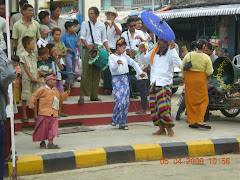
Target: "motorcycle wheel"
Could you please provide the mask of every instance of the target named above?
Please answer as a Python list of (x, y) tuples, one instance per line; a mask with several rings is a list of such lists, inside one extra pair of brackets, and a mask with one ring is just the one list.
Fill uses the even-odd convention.
[(176, 93), (178, 89), (178, 87), (172, 89), (172, 94)]
[(235, 117), (240, 113), (240, 109), (220, 109), (221, 113), (227, 117)]
[(177, 112), (176, 116), (176, 120), (180, 120), (182, 115), (185, 111), (185, 96), (184, 96), (180, 105)]

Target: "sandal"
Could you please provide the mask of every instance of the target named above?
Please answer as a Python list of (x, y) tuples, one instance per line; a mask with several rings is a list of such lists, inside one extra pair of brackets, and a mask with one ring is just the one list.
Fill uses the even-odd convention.
[(92, 101), (103, 101), (101, 99), (97, 98), (93, 99), (90, 100)]
[(59, 146), (52, 143), (53, 144), (49, 144), (47, 145), (48, 149), (60, 149), (60, 147)]
[(129, 130), (128, 126), (126, 125), (119, 125), (119, 129), (125, 130)]
[(206, 124), (198, 124), (198, 127), (205, 129), (211, 129), (211, 126), (210, 126)]
[(85, 99), (81, 98), (78, 100), (78, 104), (84, 104), (84, 100)]
[(137, 111), (136, 114), (142, 115), (143, 114), (148, 114), (145, 112), (141, 111)]
[(24, 118), (20, 120), (24, 123), (29, 123), (29, 120), (26, 118)]
[(199, 128), (198, 124), (190, 124), (189, 127), (192, 128)]
[(46, 148), (46, 143), (45, 142), (41, 142), (40, 145), (40, 149), (46, 149), (47, 147)]
[(68, 115), (64, 113), (60, 113), (60, 117), (68, 117)]
[(111, 124), (112, 126), (116, 126), (117, 124), (112, 120), (111, 119)]

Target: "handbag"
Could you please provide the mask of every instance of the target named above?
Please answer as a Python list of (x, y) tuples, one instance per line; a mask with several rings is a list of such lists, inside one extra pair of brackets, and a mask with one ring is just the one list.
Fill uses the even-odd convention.
[(191, 57), (191, 51), (190, 54), (190, 61), (188, 61), (188, 62), (184, 64), (183, 70), (185, 71), (189, 70), (192, 66)]

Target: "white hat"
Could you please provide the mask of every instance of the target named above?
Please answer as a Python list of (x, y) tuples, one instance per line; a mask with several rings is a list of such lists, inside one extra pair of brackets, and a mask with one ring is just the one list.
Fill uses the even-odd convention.
[(110, 7), (108, 10), (108, 11), (105, 12), (106, 17), (108, 13), (112, 13), (116, 15), (117, 18), (118, 14), (115, 8), (114, 7)]

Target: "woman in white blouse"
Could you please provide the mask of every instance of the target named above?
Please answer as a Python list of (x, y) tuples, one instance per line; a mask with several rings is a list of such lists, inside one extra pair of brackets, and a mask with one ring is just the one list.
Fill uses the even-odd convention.
[(116, 46), (116, 51), (115, 53), (110, 55), (109, 58), (109, 66), (112, 76), (112, 83), (113, 91), (115, 102), (115, 106), (113, 110), (113, 114), (111, 124), (113, 126), (117, 126), (115, 125), (119, 124), (119, 129), (128, 130), (128, 126), (126, 124), (127, 117), (129, 105), (129, 81), (127, 75), (129, 71), (128, 66), (128, 65), (132, 66), (141, 77), (144, 77), (145, 75), (141, 69), (136, 62), (125, 54), (126, 49), (127, 45), (125, 39), (122, 37), (117, 41)]

